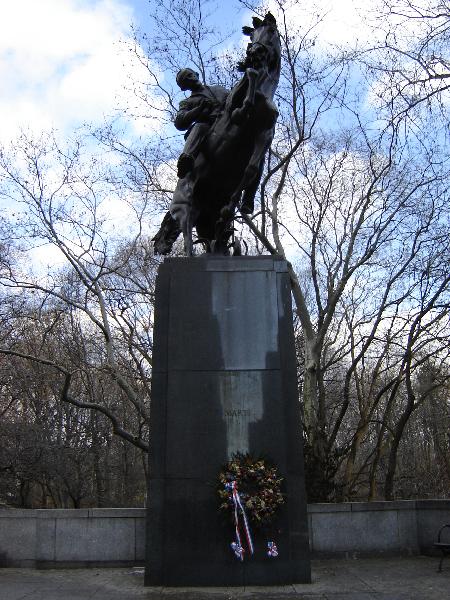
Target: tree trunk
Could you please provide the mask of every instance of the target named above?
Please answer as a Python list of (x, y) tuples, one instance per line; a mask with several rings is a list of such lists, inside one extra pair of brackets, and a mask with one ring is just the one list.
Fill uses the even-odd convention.
[(354, 476), (356, 458), (362, 442), (367, 432), (368, 427), (366, 415), (365, 417), (359, 421), (358, 427), (354, 435), (346, 465), (344, 479), (344, 490), (343, 492), (345, 501), (350, 501), (352, 496), (352, 490), (355, 483)]
[(408, 401), (408, 404), (400, 418), (395, 429), (393, 438), (389, 454), (388, 467), (385, 480), (385, 487), (384, 492), (385, 500), (394, 500), (394, 481), (397, 464), (398, 449), (402, 438), (404, 429), (414, 409), (414, 404)]
[(305, 334), (305, 366), (303, 392), (303, 400), (304, 426), (308, 436), (309, 441), (313, 446), (317, 430), (318, 379), (318, 367), (320, 358), (315, 348), (315, 339), (309, 339)]

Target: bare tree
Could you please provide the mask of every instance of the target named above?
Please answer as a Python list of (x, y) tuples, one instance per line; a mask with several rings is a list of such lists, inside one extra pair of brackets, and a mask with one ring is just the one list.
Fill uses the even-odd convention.
[[(16, 240), (16, 262), (5, 265), (2, 274), (2, 288), (10, 291), (11, 304), (5, 306), (4, 318), (9, 324), (10, 335), (0, 349), (2, 354), (34, 361), (52, 368), (59, 374), (61, 399), (77, 407), (99, 411), (110, 420), (115, 433), (143, 450), (147, 450), (151, 367), (151, 331), (154, 275), (157, 263), (150, 255), (139, 227), (146, 200), (128, 206), (136, 218), (137, 231), (133, 240), (120, 244), (112, 232), (104, 229), (106, 205), (114, 199), (114, 189), (102, 175), (96, 158), (87, 161), (81, 154), (81, 143), (77, 142), (70, 150), (61, 148), (54, 138), (33, 142), (23, 136), (14, 147), (14, 160), (4, 152), (0, 156), (3, 196), (18, 203), (17, 222), (3, 225), (4, 240)], [(112, 403), (99, 403), (88, 393), (90, 372), (100, 373), (114, 384), (117, 396), (138, 418), (137, 429), (131, 432), (124, 426), (122, 416)], [(33, 250), (41, 246), (52, 248), (56, 255), (64, 260), (65, 267), (35, 274), (19, 259), (28, 260)], [(34, 354), (21, 347), (21, 339), (16, 336), (19, 319), (35, 320), (38, 325), (43, 314), (49, 320), (45, 328), (36, 327), (36, 338), (40, 340)], [(62, 321), (67, 329), (65, 342), (73, 349), (69, 357), (54, 351), (48, 341)], [(34, 308), (32, 316), (25, 304), (22, 314), (18, 292), (32, 295)], [(73, 393), (75, 380), (84, 385), (85, 395)]]
[[(438, 0), (423, 11), (412, 0), (384, 1), (386, 36), (376, 47), (324, 51), (317, 38), (318, 15), (307, 30), (292, 14), (294, 3), (275, 0), (270, 7), (276, 13), (283, 49), (283, 66), (277, 101), (280, 113), (276, 135), (267, 159), (254, 215), (238, 217), (253, 252), (279, 254), (288, 260), (299, 333), (299, 375), (310, 500), (394, 497), (402, 462), (402, 445), (437, 394), (447, 389), (449, 280), (448, 141), (445, 131), (431, 129), (433, 119), (447, 115), (446, 13)], [(40, 348), (34, 355), (24, 351), (9, 329), (1, 350), (6, 355), (35, 361), (56, 372), (61, 399), (75, 407), (96, 410), (108, 418), (116, 434), (145, 450), (151, 370), (152, 293), (156, 266), (143, 226), (156, 212), (166, 210), (176, 183), (174, 159), (182, 144), (169, 127), (179, 98), (173, 79), (179, 67), (194, 66), (205, 82), (232, 85), (231, 64), (239, 49), (216, 56), (229, 32), (219, 34), (208, 25), (208, 3), (197, 0), (156, 1), (154, 36), (146, 36), (147, 57), (136, 43), (131, 50), (153, 82), (149, 89), (136, 84), (136, 91), (160, 117), (161, 128), (145, 143), (127, 140), (111, 125), (95, 132), (95, 140), (113, 160), (106, 168), (96, 156), (88, 161), (80, 140), (68, 151), (51, 138), (39, 143), (21, 138), (11, 154), (0, 154), (2, 196), (25, 206), (18, 223), (3, 228), (2, 284), (14, 297), (5, 307), (5, 324), (14, 324), (14, 310), (20, 311), (20, 294), (34, 294), (36, 305), (62, 315), (74, 347), (69, 358), (50, 356), (45, 341), (55, 324), (40, 333)], [(65, 258), (65, 269), (35, 276), (20, 265), (20, 256), (39, 244), (50, 244)], [(114, 197), (126, 202), (134, 217), (134, 234), (119, 243), (106, 227), (104, 207)], [(429, 386), (423, 384), (423, 368), (431, 363), (438, 373)], [(417, 21), (420, 35), (411, 38), (401, 21)], [(114, 400), (98, 393), (100, 380), (116, 391)]]

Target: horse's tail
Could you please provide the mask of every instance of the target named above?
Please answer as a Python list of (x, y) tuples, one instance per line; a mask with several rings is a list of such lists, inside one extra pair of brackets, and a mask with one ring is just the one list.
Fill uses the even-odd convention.
[(167, 212), (162, 222), (159, 230), (152, 240), (154, 243), (154, 253), (157, 254), (165, 255), (170, 252), (175, 241), (181, 232), (178, 222), (173, 218), (170, 212)]

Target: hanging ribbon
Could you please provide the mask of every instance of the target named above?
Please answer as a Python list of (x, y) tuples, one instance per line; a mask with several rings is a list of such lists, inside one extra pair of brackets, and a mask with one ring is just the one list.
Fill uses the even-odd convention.
[(244, 549), (236, 542), (232, 542), (231, 545), (232, 550), (233, 550), (236, 557), (242, 561), (243, 561), (243, 557)]
[(267, 544), (268, 548), (267, 555), (270, 557), (277, 557), (278, 555), (278, 550), (276, 545), (275, 542), (271, 541), (268, 541)]
[(236, 541), (231, 543), (231, 547), (237, 558), (243, 561), (244, 559), (244, 549), (242, 544), (239, 523), (239, 515), (242, 515), (242, 520), (244, 524), (244, 529), (247, 545), (250, 555), (254, 552), (252, 539), (245, 511), (238, 492), (236, 481), (233, 481), (226, 484), (225, 485), (226, 490), (231, 492), (234, 508), (234, 515), (235, 527)]

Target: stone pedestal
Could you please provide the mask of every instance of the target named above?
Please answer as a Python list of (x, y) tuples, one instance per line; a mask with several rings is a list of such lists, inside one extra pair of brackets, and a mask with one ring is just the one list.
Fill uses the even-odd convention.
[[(209, 586), (276, 585), (311, 581), (299, 405), (296, 381), (296, 363), (293, 337), (290, 286), (285, 262), (275, 257), (198, 257), (167, 259), (160, 268), (157, 283), (154, 339), (147, 533), (146, 586)], [(237, 560), (229, 546), (234, 537), (233, 527), (218, 510), (217, 477), (222, 467), (236, 451), (270, 459), (285, 479), (283, 489), (286, 499), (270, 532), (252, 530), (256, 552), (251, 558), (247, 553), (244, 562)], [(279, 551), (278, 558), (266, 557), (267, 539), (275, 540)]]

